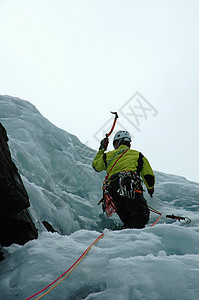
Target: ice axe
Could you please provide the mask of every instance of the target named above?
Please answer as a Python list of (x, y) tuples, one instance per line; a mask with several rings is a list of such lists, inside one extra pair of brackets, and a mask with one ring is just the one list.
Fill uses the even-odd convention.
[(118, 117), (119, 117), (117, 113), (118, 112), (110, 112), (115, 115), (114, 121), (110, 131), (107, 133), (106, 134), (106, 138), (108, 138), (111, 134), (113, 131)]
[(118, 116), (117, 112), (110, 112), (115, 115), (114, 121), (112, 126), (109, 132), (105, 134), (105, 138), (101, 141), (101, 146), (100, 146), (101, 148), (99, 149), (102, 149), (106, 151), (106, 150), (108, 146), (109, 141), (108, 137), (110, 136), (114, 129), (116, 122), (116, 121), (118, 117)]
[(171, 215), (166, 215), (167, 218), (175, 219), (179, 221), (180, 222), (182, 220), (186, 221), (185, 222), (185, 223), (190, 224), (191, 223), (191, 219), (187, 217), (184, 217), (176, 216), (173, 214)]

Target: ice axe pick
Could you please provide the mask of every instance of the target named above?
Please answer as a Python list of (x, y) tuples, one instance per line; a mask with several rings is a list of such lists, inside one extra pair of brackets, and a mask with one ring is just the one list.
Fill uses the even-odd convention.
[(118, 112), (110, 112), (115, 115), (114, 121), (110, 131), (107, 133), (106, 134), (106, 138), (108, 138), (111, 134), (113, 131), (118, 117), (119, 117), (117, 113)]

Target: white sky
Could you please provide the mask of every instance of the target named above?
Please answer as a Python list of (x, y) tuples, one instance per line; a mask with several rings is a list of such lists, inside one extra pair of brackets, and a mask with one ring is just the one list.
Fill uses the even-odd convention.
[[(133, 103), (126, 107), (126, 116), (131, 117), (131, 123), (120, 113), (118, 121), (134, 136), (132, 147), (142, 152), (148, 159), (155, 170), (184, 176), (190, 180), (198, 181), (199, 154), (198, 128), (199, 122), (198, 114), (199, 102), (197, 98), (199, 94), (199, 58), (199, 1), (192, 0), (71, 0), (0, 0), (0, 94), (15, 96), (29, 101), (36, 106), (41, 113), (54, 124), (79, 137), (80, 141), (97, 150), (99, 144), (94, 137), (100, 128), (112, 117), (109, 111), (118, 111), (138, 91), (158, 113), (153, 117), (153, 111), (146, 111), (147, 115), (146, 119), (139, 117), (140, 132), (134, 127), (135, 119), (129, 115), (128, 109), (133, 108)], [(116, 126), (116, 130), (120, 129), (119, 122)]]

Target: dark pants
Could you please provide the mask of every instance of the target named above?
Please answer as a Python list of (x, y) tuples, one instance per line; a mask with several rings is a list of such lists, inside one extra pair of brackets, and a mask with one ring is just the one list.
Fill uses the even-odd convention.
[(115, 181), (111, 183), (111, 188), (110, 193), (114, 200), (114, 203), (117, 209), (117, 213), (121, 220), (124, 224), (123, 228), (144, 228), (147, 223), (148, 223), (150, 213), (148, 208), (147, 203), (143, 195), (143, 193), (135, 193), (135, 197), (133, 199), (125, 197), (119, 195), (118, 191), (119, 187), (118, 180), (115, 180)]

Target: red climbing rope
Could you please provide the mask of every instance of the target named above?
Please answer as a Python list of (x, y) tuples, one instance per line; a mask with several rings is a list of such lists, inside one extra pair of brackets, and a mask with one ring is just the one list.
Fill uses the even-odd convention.
[(149, 210), (157, 214), (159, 214), (159, 216), (153, 224), (149, 226), (151, 227), (155, 226), (162, 216), (162, 213), (161, 213), (153, 208), (149, 206), (148, 205)]
[[(31, 296), (25, 299), (26, 300), (28, 300), (36, 296), (47, 289), (55, 283), (66, 274), (73, 268), (74, 269), (77, 265), (84, 257), (95, 243), (97, 243), (104, 235), (104, 233), (102, 233), (86, 250), (84, 252), (75, 262), (70, 268), (69, 268), (61, 275), (55, 280), (47, 286), (38, 292)], [(72, 269), (71, 273), (73, 271)]]
[(107, 217), (113, 216), (111, 215), (117, 211), (117, 209), (113, 201), (112, 195), (111, 197), (109, 193), (107, 195), (105, 192), (105, 197), (106, 209), (106, 213)]

